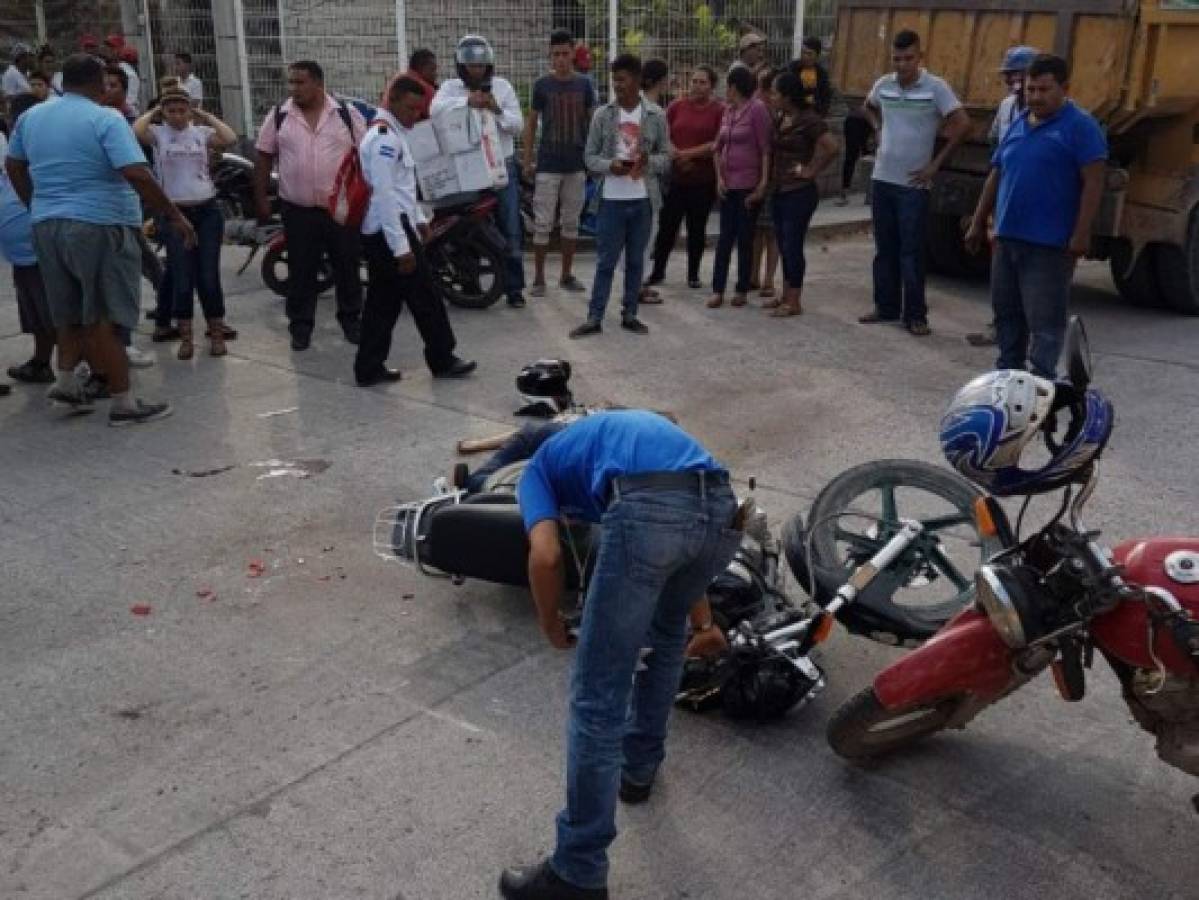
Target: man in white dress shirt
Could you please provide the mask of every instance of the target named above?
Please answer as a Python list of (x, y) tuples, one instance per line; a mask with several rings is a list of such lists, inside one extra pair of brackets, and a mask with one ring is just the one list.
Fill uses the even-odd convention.
[(456, 341), (443, 303), (434, 292), (420, 242), (429, 238), (429, 224), (417, 200), (415, 163), (405, 135), (420, 119), (424, 95), (422, 85), (413, 79), (402, 76), (389, 87), (386, 106), (380, 108), (358, 147), (362, 168), (371, 189), (370, 202), (362, 224), (363, 248), (368, 263), (369, 281), (362, 316), (361, 338), (354, 365), (357, 384), (363, 387), (400, 380), (401, 371), (386, 367), (393, 329), (405, 302), (424, 341), (426, 362), (435, 377), (462, 377), (473, 371), (477, 364), (454, 355)]
[(522, 133), (524, 125), (519, 100), (510, 82), (494, 74), (495, 53), (489, 43), (481, 36), (467, 35), (459, 41), (454, 55), (459, 77), (443, 82), (431, 104), (430, 113), (434, 117), (444, 110), (468, 106), (474, 109), (489, 111), (495, 115), (508, 173), (508, 186), (499, 192), (499, 223), (508, 243), (505, 284), (509, 306), (524, 307), (523, 227), (520, 211), (520, 168), (516, 159), (514, 138)]

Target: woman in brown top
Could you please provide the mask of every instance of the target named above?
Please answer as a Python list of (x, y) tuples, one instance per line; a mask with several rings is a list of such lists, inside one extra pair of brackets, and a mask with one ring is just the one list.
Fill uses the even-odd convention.
[(805, 270), (804, 244), (809, 223), (818, 203), (817, 178), (836, 155), (838, 146), (823, 119), (815, 110), (811, 96), (797, 76), (788, 72), (777, 77), (773, 96), (776, 114), (772, 146), (771, 189), (775, 229), (784, 272), (785, 288), (781, 300), (766, 304), (774, 317), (787, 317), (802, 313), (800, 298)]

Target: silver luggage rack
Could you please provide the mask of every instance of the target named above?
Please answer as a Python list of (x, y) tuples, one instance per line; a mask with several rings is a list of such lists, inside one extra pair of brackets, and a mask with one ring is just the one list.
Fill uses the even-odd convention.
[(433, 513), (445, 506), (459, 504), (466, 495), (466, 491), (454, 491), (424, 500), (390, 506), (380, 510), (376, 516), (373, 531), (373, 548), (376, 555), (387, 561), (397, 561), (406, 566), (414, 566), (423, 575), (434, 577), (450, 577), (449, 574), (426, 565), (421, 559), (420, 546), (427, 538), (429, 519)]

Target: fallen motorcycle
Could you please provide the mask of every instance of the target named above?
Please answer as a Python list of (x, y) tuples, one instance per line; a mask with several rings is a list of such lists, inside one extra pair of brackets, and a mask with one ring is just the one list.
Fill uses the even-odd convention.
[[(1099, 482), (1098, 459), (1111, 433), (1114, 412), (1106, 399), (1090, 386), (1092, 373), (1085, 332), (1075, 319), (1067, 336), (1068, 381), (1038, 383), (1035, 397), (1008, 392), (1004, 379), (1039, 382), (1024, 373), (992, 373), (964, 387), (942, 424), (942, 445), (961, 470), (984, 476), (985, 449), (996, 434), (1004, 434), (999, 475), (989, 481), (990, 494), (975, 502), (978, 527), (1003, 545), (975, 575), (976, 603), (956, 615), (927, 643), (887, 668), (836, 713), (828, 727), (828, 740), (838, 755), (862, 761), (905, 748), (947, 728), (963, 728), (979, 713), (1050, 668), (1062, 699), (1072, 703), (1084, 697), (1087, 670), (1097, 650), (1116, 674), (1133, 718), (1156, 738), (1159, 758), (1190, 774), (1199, 775), (1199, 538), (1143, 537), (1122, 542), (1109, 554), (1082, 522), (1082, 512)], [(1014, 532), (997, 496), (1023, 496), (1026, 507), (1033, 493), (1060, 493), (1062, 503), (1047, 524), (1025, 540)], [(1008, 437), (996, 397), (1003, 396), (1010, 421), (1024, 421), (1024, 441), (1042, 438), (1051, 461), (1036, 472), (1015, 468), (1022, 445)], [(1059, 439), (1056, 427), (1059, 415), (1068, 414), (1071, 422)]]
[[(431, 234), (423, 249), (436, 291), (445, 301), (462, 308), (483, 309), (492, 305), (504, 294), (504, 265), (505, 241), (492, 221), (498, 201), (493, 195), (486, 194), (467, 202), (436, 209), (430, 226)], [(266, 241), (267, 251), (261, 263), (261, 274), (264, 284), (279, 296), (286, 297), (288, 286), (287, 240), (280, 228)], [(322, 257), (317, 278), (317, 294), (333, 288), (333, 274), (327, 258)], [(366, 283), (366, 270), (363, 262), (361, 279)], [(256, 250), (242, 268), (247, 267)]]

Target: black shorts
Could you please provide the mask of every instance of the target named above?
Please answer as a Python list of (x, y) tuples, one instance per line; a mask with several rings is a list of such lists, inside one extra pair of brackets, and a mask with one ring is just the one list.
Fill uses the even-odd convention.
[(23, 333), (30, 334), (54, 331), (43, 280), (38, 266), (34, 264), (25, 266), (12, 265), (12, 270), (18, 308), (20, 326)]

